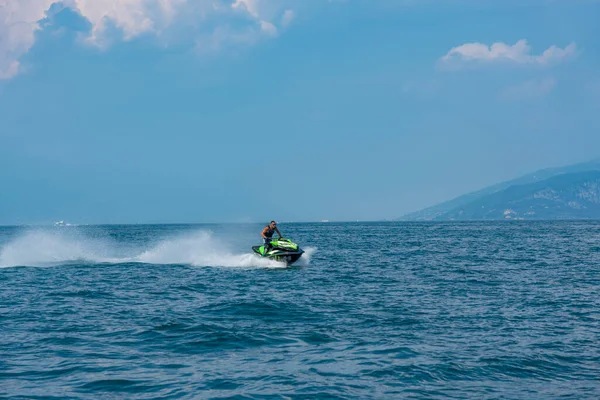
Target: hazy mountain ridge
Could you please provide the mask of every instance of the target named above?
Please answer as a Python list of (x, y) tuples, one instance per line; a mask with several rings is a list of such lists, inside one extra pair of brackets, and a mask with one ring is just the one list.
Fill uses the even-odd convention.
[[(500, 219), (508, 219), (512, 218), (527, 219), (537, 219), (600, 218), (600, 214), (595, 211), (597, 203), (585, 200), (587, 195), (592, 200), (598, 195), (596, 186), (600, 177), (600, 159), (588, 162), (562, 167), (544, 169), (510, 181), (500, 183), (459, 197), (423, 210), (405, 215), (400, 220), (437, 220)], [(528, 200), (528, 196), (535, 196), (535, 202)]]
[(600, 218), (600, 171), (583, 172), (559, 175), (540, 182), (529, 184), (512, 186), (502, 191), (481, 198), (465, 206), (457, 208), (440, 216), (435, 220), (489, 220), (512, 219), (585, 219)]

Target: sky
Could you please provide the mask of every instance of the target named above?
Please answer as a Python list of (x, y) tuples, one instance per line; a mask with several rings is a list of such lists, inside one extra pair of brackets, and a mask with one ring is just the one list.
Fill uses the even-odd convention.
[(246, 222), (390, 219), (538, 169), (571, 164), (600, 157), (600, 25), (600, 2), (591, 0), (155, 0), (0, 0), (0, 224), (46, 224), (59, 220), (74, 223)]

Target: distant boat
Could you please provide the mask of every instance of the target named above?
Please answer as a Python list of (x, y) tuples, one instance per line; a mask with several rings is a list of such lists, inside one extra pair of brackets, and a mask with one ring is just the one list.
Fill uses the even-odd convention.
[(58, 226), (73, 226), (72, 224), (66, 223), (65, 222), (61, 220), (62, 221), (58, 221), (53, 225)]
[(322, 224), (323, 223), (329, 222), (329, 220), (321, 220)]

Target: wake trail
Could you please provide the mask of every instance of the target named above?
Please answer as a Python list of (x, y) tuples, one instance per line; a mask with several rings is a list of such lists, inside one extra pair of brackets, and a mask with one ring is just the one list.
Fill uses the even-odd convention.
[[(223, 243), (213, 238), (212, 233), (207, 231), (199, 231), (181, 234), (165, 238), (153, 243), (140, 244), (120, 242), (108, 237), (94, 237), (84, 231), (69, 228), (68, 230), (37, 230), (25, 232), (0, 247), (0, 267), (33, 266), (53, 266), (76, 262), (120, 264), (118, 263), (174, 264), (198, 266), (233, 267), (285, 268), (285, 264), (257, 256), (250, 252), (238, 254), (228, 249)], [(308, 249), (299, 262), (298, 265), (308, 265), (313, 250)]]

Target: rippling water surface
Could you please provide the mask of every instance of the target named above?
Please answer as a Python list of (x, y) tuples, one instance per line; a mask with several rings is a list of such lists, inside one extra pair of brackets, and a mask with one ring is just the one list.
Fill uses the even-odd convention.
[(111, 398), (459, 398), (600, 398), (600, 224), (595, 222), (517, 223), (412, 223), (280, 224), (283, 233), (308, 251), (299, 264), (287, 268), (250, 255), (250, 246), (258, 242), (261, 225), (168, 225), (35, 228), (0, 228), (0, 397)]

